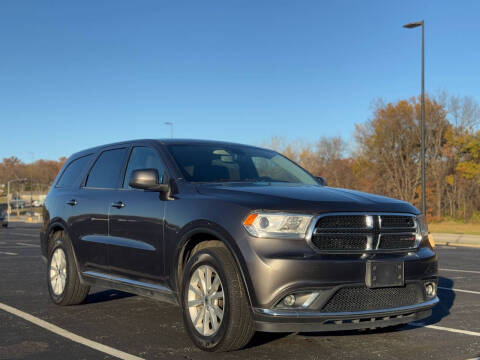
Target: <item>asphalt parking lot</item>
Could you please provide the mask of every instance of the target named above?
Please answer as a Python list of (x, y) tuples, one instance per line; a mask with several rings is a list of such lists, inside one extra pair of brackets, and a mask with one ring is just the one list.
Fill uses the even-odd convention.
[[(247, 358), (264, 359), (294, 358), (311, 359), (397, 359), (402, 358), (421, 359), (468, 359), (480, 357), (480, 248), (438, 247), (440, 275), (439, 295), (441, 302), (434, 310), (433, 316), (424, 323), (407, 325), (393, 330), (378, 330), (323, 333), (267, 334), (258, 333), (246, 349), (234, 353), (220, 354), (204, 353), (193, 346), (183, 328), (180, 311), (177, 307), (126, 293), (107, 289), (92, 288), (85, 304), (69, 307), (59, 307), (50, 302), (46, 285), (45, 266), (40, 256), (38, 234), (39, 226), (13, 222), (8, 229), (0, 229), (0, 359), (108, 359), (112, 358), (179, 359), (243, 359)], [(15, 314), (5, 310), (7, 305), (19, 311)], [(54, 332), (44, 328), (53, 326)]]

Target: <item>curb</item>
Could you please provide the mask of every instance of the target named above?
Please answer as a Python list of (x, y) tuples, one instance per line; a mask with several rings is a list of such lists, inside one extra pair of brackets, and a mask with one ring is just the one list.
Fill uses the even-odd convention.
[(455, 247), (467, 247), (476, 248), (480, 248), (480, 244), (468, 244), (464, 243), (448, 242), (441, 242), (435, 241), (436, 245), (448, 246)]

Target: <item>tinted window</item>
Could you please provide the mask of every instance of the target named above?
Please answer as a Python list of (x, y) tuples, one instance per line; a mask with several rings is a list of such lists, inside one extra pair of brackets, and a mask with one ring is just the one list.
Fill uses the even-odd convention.
[(279, 182), (318, 185), (317, 181), (303, 169), (283, 156), (273, 151), (246, 146), (205, 144), (194, 145), (170, 145), (168, 148), (182, 172), (186, 180), (196, 182), (219, 182), (224, 181), (239, 182)]
[(130, 188), (129, 183), (131, 174), (134, 170), (143, 169), (157, 169), (159, 176), (159, 180), (161, 183), (161, 179), (164, 172), (164, 167), (157, 153), (153, 149), (146, 147), (135, 147), (132, 151), (128, 165), (125, 177), (124, 184), (123, 188)]
[(123, 147), (122, 149), (108, 150), (102, 153), (91, 170), (87, 180), (86, 187), (102, 188), (118, 188), (120, 184), (120, 176), (124, 167), (124, 161), (127, 149)]
[(83, 175), (84, 171), (92, 159), (94, 154), (92, 154), (74, 160), (67, 165), (56, 185), (56, 187), (67, 188), (71, 188), (80, 183), (80, 179)]

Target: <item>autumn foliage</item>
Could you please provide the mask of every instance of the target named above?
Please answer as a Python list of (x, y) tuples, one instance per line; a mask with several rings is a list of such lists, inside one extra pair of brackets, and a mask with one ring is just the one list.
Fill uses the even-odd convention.
[[(355, 127), (354, 140), (349, 143), (340, 137), (322, 138), (313, 144), (298, 141), (288, 142), (281, 138), (272, 138), (270, 142), (263, 145), (280, 151), (310, 171), (314, 175), (326, 177), (329, 186), (351, 188), (401, 199), (408, 201), (419, 207), (421, 202), (420, 163), (420, 123), (421, 105), (418, 99), (413, 98), (395, 103), (378, 103), (374, 109), (372, 119)], [(480, 197), (480, 132), (475, 129), (480, 118), (480, 112), (477, 104), (469, 98), (460, 98), (442, 95), (434, 99), (426, 97), (426, 138), (427, 212), (429, 217), (438, 220), (445, 217), (468, 220), (479, 217)]]
[(57, 161), (53, 160), (39, 160), (29, 164), (26, 164), (16, 157), (4, 158), (0, 164), (0, 195), (6, 194), (7, 189), (6, 185), (9, 180), (20, 179), (27, 179), (26, 183), (12, 182), (12, 191), (26, 190), (30, 191), (31, 190), (43, 192), (47, 192), (49, 187), (55, 178), (58, 172), (65, 162), (66, 158), (61, 158)]

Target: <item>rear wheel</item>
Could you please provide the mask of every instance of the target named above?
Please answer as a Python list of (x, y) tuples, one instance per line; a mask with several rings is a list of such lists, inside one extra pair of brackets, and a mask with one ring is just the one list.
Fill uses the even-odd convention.
[(208, 351), (228, 351), (240, 349), (248, 343), (255, 332), (252, 313), (242, 279), (233, 258), (229, 252), (222, 244), (215, 246), (197, 246), (186, 266), (183, 278), (182, 291), (182, 299), (184, 323), (188, 333), (192, 340), (200, 349)]
[(49, 247), (47, 267), (47, 282), (51, 300), (58, 305), (74, 305), (82, 303), (88, 294), (89, 286), (81, 284), (79, 276), (77, 271), (73, 253), (70, 242), (65, 232), (59, 231), (53, 234)]

